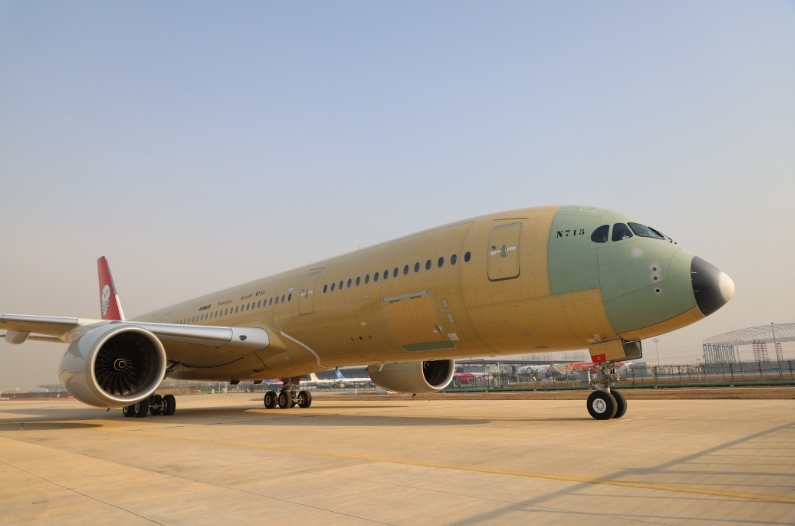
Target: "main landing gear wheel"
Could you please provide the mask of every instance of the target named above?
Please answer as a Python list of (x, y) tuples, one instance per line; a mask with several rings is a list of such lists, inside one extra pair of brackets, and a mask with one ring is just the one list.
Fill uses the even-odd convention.
[(162, 414), (164, 410), (163, 401), (163, 397), (160, 395), (154, 395), (150, 399), (150, 405), (149, 410), (151, 415), (158, 416)]
[(589, 395), (587, 402), (587, 407), (590, 414), (594, 419), (601, 420), (608, 420), (612, 418), (616, 415), (617, 407), (617, 403), (612, 394), (606, 391), (596, 390)]
[(133, 405), (128, 405), (130, 406), (125, 406), (122, 408), (123, 416), (126, 417), (134, 417), (135, 415), (135, 406)]
[(264, 407), (267, 409), (272, 409), (276, 407), (277, 402), (277, 398), (274, 392), (268, 391), (264, 396)]
[(149, 405), (148, 400), (144, 400), (135, 404), (134, 405), (134, 416), (140, 418), (147, 416), (149, 409)]
[(278, 405), (280, 409), (287, 409), (292, 408), (295, 404), (295, 402), (291, 392), (290, 391), (282, 390), (278, 396)]
[(171, 416), (175, 414), (176, 408), (176, 401), (174, 395), (168, 394), (163, 397), (164, 410), (163, 408), (163, 415), (167, 416)]
[(297, 405), (301, 408), (310, 408), (312, 401), (312, 397), (310, 391), (303, 390), (299, 392), (297, 399)]
[(617, 407), (616, 412), (613, 418), (621, 418), (626, 413), (627, 409), (627, 402), (624, 396), (617, 390), (611, 389), (610, 393), (616, 401)]

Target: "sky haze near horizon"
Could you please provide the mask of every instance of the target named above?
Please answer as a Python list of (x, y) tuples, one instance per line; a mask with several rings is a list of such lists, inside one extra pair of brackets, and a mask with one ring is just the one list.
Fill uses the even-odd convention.
[[(584, 204), (619, 210), (665, 232), (686, 248), (727, 272), (738, 285), (734, 299), (717, 313), (689, 327), (660, 337), (660, 360), (672, 362), (700, 358), (702, 338), (750, 326), (795, 321), (792, 198), (795, 185), (795, 2), (536, 3), (522, 2), (279, 3), (147, 2), (134, 3), (0, 1), (0, 220), (4, 226), (0, 266), (0, 312), (98, 318), (96, 258), (107, 255), (128, 317), (217, 290), (450, 222), (502, 210), (554, 204)], [(57, 366), (64, 346), (33, 342), (14, 347), (0, 340), (0, 389), (57, 382)], [(653, 342), (645, 342), (646, 358), (656, 360)], [(784, 346), (788, 357), (795, 358), (795, 347)]]

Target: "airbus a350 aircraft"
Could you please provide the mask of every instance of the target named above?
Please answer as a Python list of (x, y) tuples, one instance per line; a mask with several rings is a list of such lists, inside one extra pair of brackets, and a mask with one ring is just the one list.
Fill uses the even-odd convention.
[(341, 366), (366, 364), (373, 383), (389, 391), (420, 393), (440, 391), (453, 380), (455, 358), (571, 350), (588, 348), (593, 361), (600, 364), (586, 408), (596, 420), (622, 416), (626, 410), (626, 400), (610, 385), (616, 381), (615, 362), (641, 358), (641, 341), (689, 325), (716, 311), (734, 295), (734, 284), (727, 274), (678, 246), (660, 232), (619, 213), (587, 206), (559, 206), (514, 210), (457, 222), (201, 297), (126, 320), (104, 256), (99, 259), (101, 319), (0, 314), (0, 328), (6, 329), (5, 341), (18, 344), (30, 339), (68, 343), (60, 364), (60, 381), (75, 398), (95, 407), (122, 407), (126, 415), (174, 414), (175, 399), (153, 394), (164, 378), (238, 382), (282, 379), (282, 392), (265, 394), (265, 408), (311, 405), (310, 393), (294, 389), (306, 374)]

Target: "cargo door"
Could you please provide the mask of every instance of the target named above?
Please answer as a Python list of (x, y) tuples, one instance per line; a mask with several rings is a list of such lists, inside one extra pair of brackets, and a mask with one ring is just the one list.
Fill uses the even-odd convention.
[(520, 274), (519, 251), (519, 246), (521, 229), (521, 223), (511, 223), (494, 227), (490, 233), (487, 259), (488, 263), (488, 277), (490, 281), (496, 281), (516, 278)]
[(455, 348), (454, 344), (443, 330), (429, 291), (423, 291), (416, 293), (405, 294), (400, 296), (382, 299), (382, 309), (386, 320), (393, 334), (401, 346), (408, 351), (424, 351)]
[(303, 282), (301, 292), (299, 296), (299, 314), (304, 315), (313, 313), (314, 309), (314, 291), (318, 278), (322, 271), (322, 269), (318, 270), (315, 270), (309, 273), (305, 278)]

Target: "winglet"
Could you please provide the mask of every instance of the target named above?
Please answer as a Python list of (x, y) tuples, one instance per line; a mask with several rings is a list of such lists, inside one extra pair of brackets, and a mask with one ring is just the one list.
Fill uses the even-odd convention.
[(106, 257), (102, 256), (97, 260), (99, 281), (101, 317), (105, 320), (125, 320), (118, 294), (112, 278), (109, 266)]

